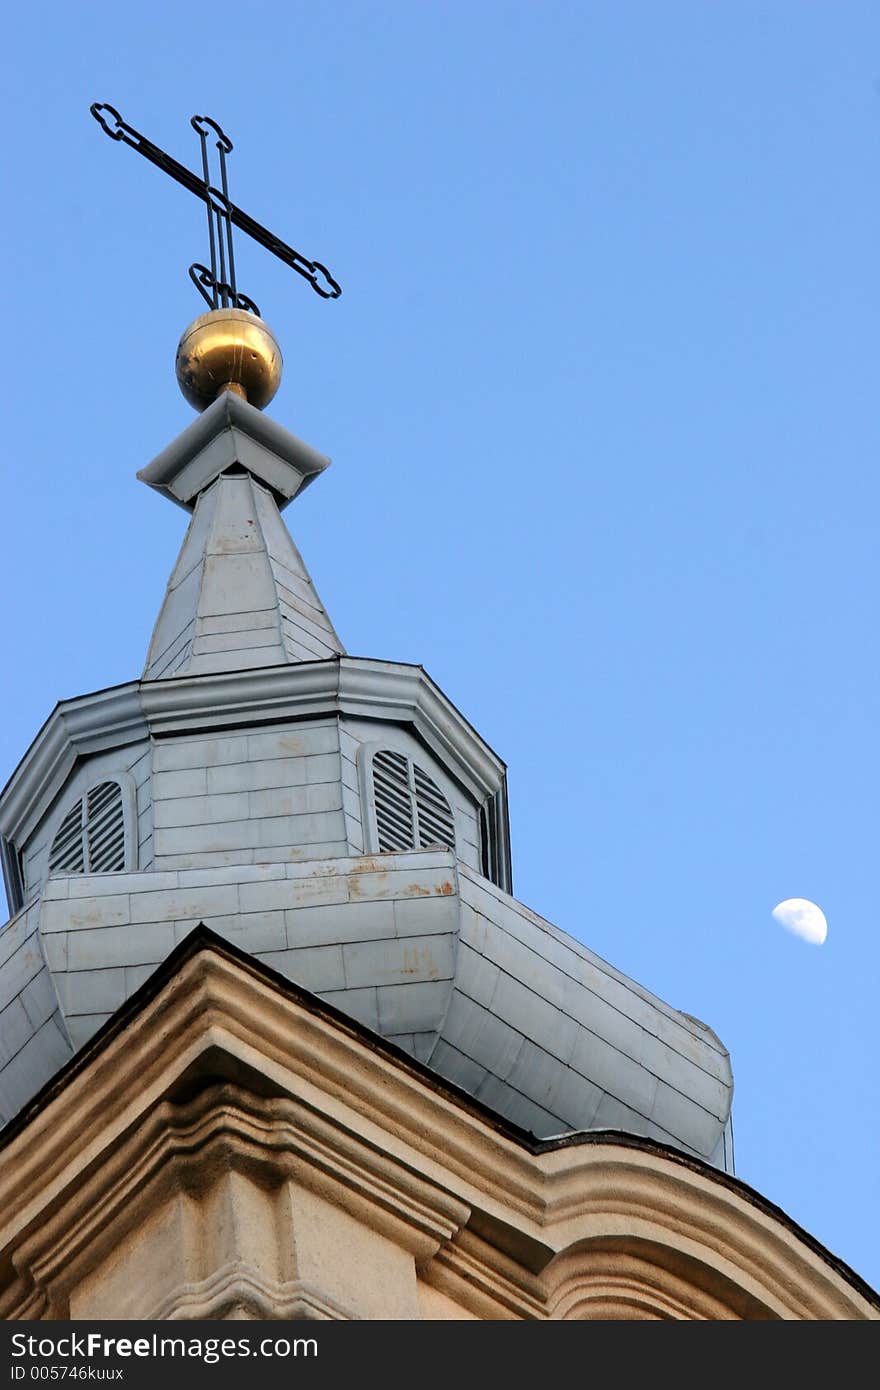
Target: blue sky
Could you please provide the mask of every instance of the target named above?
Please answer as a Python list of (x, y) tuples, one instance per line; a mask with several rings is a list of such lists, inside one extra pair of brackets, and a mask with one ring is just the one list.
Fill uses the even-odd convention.
[[(880, 10), (851, 0), (527, 3), (218, 3), (197, 11), (161, 1), (147, 7), (21, 6), (6, 19), (3, 262), (6, 285), (3, 448), (5, 640), (0, 782), (10, 773), (57, 700), (138, 677), (185, 517), (133, 477), (192, 417), (173, 380), (175, 343), (201, 306), (185, 268), (206, 256), (203, 206), (131, 151), (106, 140), (87, 110), (98, 99), (191, 168), (199, 155), (189, 116), (210, 114), (236, 142), (230, 165), (232, 199), (339, 278), (343, 298), (325, 303), (262, 249), (237, 238), (239, 285), (257, 301), (283, 346), (286, 378), (269, 412), (335, 463), (284, 515), (350, 653), (422, 663), (509, 766), (515, 895), (668, 1001), (712, 1025), (733, 1054), (737, 1171), (872, 1284), (880, 1287), (877, 800), (880, 760), (877, 564), (880, 548), (877, 366), (880, 112)], [(781, 930), (770, 915), (780, 898), (813, 898), (828, 915), (828, 941), (816, 948)]]

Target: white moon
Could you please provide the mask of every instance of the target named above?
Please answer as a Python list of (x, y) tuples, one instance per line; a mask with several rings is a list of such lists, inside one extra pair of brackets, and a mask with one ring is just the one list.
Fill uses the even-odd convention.
[(776, 922), (794, 934), (811, 944), (820, 945), (825, 942), (827, 935), (827, 921), (821, 909), (812, 901), (801, 898), (791, 898), (778, 903), (771, 913)]

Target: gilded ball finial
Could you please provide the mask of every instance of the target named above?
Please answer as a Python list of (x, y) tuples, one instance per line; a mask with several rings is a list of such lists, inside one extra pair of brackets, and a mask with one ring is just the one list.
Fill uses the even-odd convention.
[(282, 356), (276, 339), (264, 321), (249, 311), (231, 308), (210, 311), (198, 317), (184, 332), (177, 349), (176, 372), (178, 383), (185, 398), (197, 411), (204, 411), (224, 390), (233, 391), (258, 409), (263, 409), (274, 397), (281, 380)]

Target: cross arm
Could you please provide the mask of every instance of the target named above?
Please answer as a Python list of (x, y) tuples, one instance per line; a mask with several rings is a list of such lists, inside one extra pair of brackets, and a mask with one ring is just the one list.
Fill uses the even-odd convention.
[(240, 229), (305, 278), (322, 298), (339, 298), (342, 289), (322, 263), (308, 260), (239, 208), (222, 192), (209, 184), (122, 120), (120, 113), (112, 105), (94, 102), (90, 107), (90, 112), (110, 138), (127, 144)]

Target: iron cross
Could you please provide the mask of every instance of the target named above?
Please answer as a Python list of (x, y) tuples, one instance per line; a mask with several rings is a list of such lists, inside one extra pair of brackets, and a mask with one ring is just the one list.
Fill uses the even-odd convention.
[[(315, 292), (326, 300), (340, 297), (341, 288), (324, 265), (303, 257), (229, 200), (226, 158), (234, 146), (217, 123), (207, 116), (193, 116), (190, 123), (201, 139), (202, 178), (182, 165), (122, 120), (118, 110), (107, 104), (93, 103), (89, 110), (110, 138), (127, 144), (202, 200), (206, 205), (211, 263), (209, 267), (196, 263), (189, 267), (189, 276), (211, 309), (235, 307), (260, 315), (256, 303), (237, 289), (233, 249), (232, 229), (235, 225), (308, 280)], [(220, 188), (211, 182), (209, 170), (209, 143), (214, 143), (219, 159)]]

